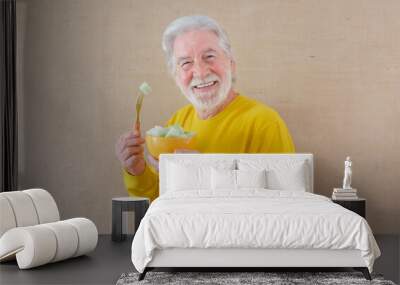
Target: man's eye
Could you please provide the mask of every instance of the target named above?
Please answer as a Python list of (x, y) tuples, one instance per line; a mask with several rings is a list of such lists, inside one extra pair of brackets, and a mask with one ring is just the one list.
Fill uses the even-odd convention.
[(216, 57), (213, 55), (207, 55), (206, 58), (208, 59), (212, 59)]
[(188, 61), (183, 62), (181, 63), (181, 67), (189, 66), (188, 65), (192, 62)]

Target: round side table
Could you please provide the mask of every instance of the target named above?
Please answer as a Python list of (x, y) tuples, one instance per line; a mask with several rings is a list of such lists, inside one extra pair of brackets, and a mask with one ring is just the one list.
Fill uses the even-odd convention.
[(122, 241), (126, 239), (126, 234), (122, 234), (122, 218), (123, 212), (128, 211), (134, 211), (135, 215), (135, 233), (139, 225), (141, 220), (144, 216), (149, 206), (150, 201), (148, 198), (140, 197), (117, 197), (112, 199), (112, 241)]

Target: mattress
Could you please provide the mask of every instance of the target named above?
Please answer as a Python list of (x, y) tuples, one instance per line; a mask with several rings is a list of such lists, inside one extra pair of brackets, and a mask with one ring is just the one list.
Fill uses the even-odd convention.
[(132, 261), (137, 271), (142, 272), (153, 258), (156, 250), (179, 248), (187, 249), (301, 249), (359, 250), (367, 267), (372, 271), (374, 260), (379, 256), (380, 252), (369, 226), (364, 218), (334, 203), (326, 197), (306, 192), (277, 190), (253, 189), (243, 189), (231, 192), (227, 189), (218, 193), (209, 193), (192, 190), (166, 193), (154, 201), (143, 219), (137, 231), (132, 244)]

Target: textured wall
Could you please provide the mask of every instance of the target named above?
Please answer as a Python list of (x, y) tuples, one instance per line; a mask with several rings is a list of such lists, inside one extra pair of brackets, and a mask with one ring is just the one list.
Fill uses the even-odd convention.
[(85, 216), (93, 219), (102, 233), (111, 232), (111, 197), (125, 195), (118, 162), (114, 154), (114, 144), (118, 136), (132, 126), (138, 85), (145, 80), (152, 85), (154, 92), (144, 100), (143, 130), (162, 123), (179, 107), (187, 103), (166, 72), (160, 44), (161, 35), (166, 24), (178, 16), (197, 13), (205, 13), (217, 19), (229, 33), (238, 65), (237, 89), (270, 105), (278, 110), (287, 123), (299, 152), (311, 152), (316, 155), (315, 188), (317, 193), (330, 195), (333, 187), (341, 186), (343, 174), (343, 161), (348, 154), (353, 158), (353, 185), (367, 201), (367, 217), (374, 231), (378, 233), (400, 233), (400, 192), (399, 188), (400, 142), (400, 32), (400, 1), (298, 1), (292, 0), (260, 1), (198, 1), (46, 0), (26, 1), (18, 0), (18, 37), (20, 41), (18, 62), (21, 141), (21, 187), (44, 187), (56, 197), (63, 218)]

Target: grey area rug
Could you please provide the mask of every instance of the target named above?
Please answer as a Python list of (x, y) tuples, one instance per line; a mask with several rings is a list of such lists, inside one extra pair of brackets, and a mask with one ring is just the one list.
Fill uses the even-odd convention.
[(396, 285), (392, 281), (386, 280), (380, 275), (372, 275), (373, 281), (366, 280), (361, 272), (148, 272), (144, 280), (138, 281), (139, 273), (134, 273), (122, 274), (116, 284), (117, 285), (155, 284), (159, 285), (168, 284), (174, 285), (195, 284), (211, 284), (215, 285), (250, 284), (286, 285), (309, 284), (325, 284), (332, 285), (363, 284)]

